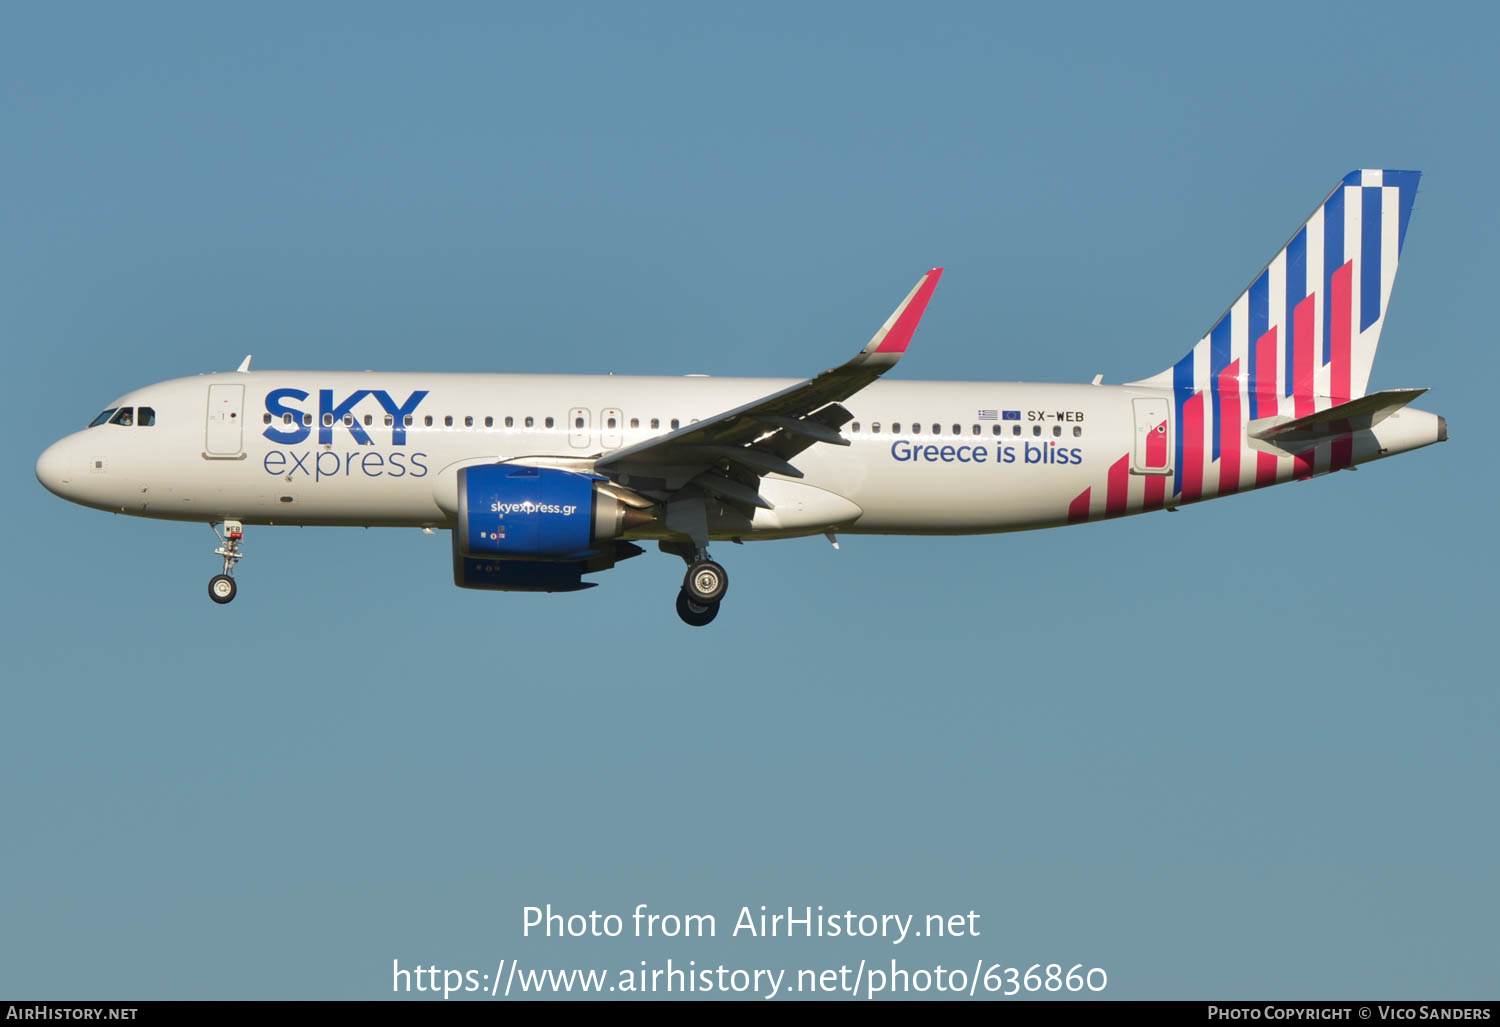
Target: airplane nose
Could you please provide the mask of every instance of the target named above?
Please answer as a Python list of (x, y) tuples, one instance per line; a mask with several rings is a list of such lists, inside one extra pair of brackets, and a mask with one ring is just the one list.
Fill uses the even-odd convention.
[(70, 471), (63, 444), (59, 442), (50, 446), (41, 454), (36, 463), (35, 472), (38, 481), (52, 493), (66, 498), (63, 490), (69, 485)]

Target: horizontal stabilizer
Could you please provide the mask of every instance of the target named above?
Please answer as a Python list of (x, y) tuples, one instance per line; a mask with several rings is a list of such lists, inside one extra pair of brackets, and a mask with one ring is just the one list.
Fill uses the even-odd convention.
[(1279, 446), (1287, 442), (1310, 443), (1368, 429), (1425, 393), (1426, 389), (1400, 389), (1381, 391), (1298, 418), (1288, 419), (1274, 417), (1252, 421), (1249, 426), (1249, 436)]

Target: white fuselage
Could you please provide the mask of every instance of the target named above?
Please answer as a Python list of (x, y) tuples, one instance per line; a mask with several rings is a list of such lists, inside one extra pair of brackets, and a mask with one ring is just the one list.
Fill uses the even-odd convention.
[[(268, 524), (452, 527), (457, 468), (471, 464), (521, 460), (587, 471), (595, 458), (793, 385), (795, 380), (748, 378), (260, 371), (204, 375), (154, 384), (122, 396), (111, 406), (151, 409), (154, 424), (100, 424), (61, 439), (38, 460), (37, 475), (48, 488), (74, 502), (119, 513), (180, 520)], [(1136, 445), (1142, 398), (1172, 417), (1171, 391), (1138, 386), (880, 380), (845, 402), (854, 419), (842, 429), (850, 446), (814, 445), (794, 459), (804, 479), (768, 475), (761, 489), (774, 508), (709, 523), (714, 538), (784, 537), (828, 530), (865, 533), (948, 534), (999, 532), (1065, 524), (1082, 493), (1118, 489), (1111, 515), (1176, 504), (1169, 469), (1179, 456), (1167, 449), (1168, 467), (1142, 472), (1132, 464), (1128, 483), (1109, 477)], [(1439, 418), (1408, 408), (1354, 437), (1354, 464), (1440, 440)], [(1165, 502), (1144, 501), (1143, 481), (1166, 472)], [(1278, 460), (1275, 482), (1305, 475), (1286, 458)], [(1331, 469), (1326, 452), (1314, 459), (1313, 474)], [(1247, 467), (1256, 462), (1248, 439), (1241, 439)], [(1216, 483), (1208, 483), (1198, 498), (1220, 494)], [(637, 533), (641, 538), (671, 535), (660, 528)]]

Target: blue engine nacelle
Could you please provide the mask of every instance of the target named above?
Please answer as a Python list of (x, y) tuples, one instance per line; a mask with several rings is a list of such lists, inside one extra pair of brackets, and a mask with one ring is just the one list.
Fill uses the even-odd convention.
[(622, 504), (615, 496), (598, 489), (593, 478), (565, 470), (493, 463), (458, 470), (458, 507), (453, 539), (455, 583), (462, 587), (519, 590), (566, 591), (589, 587), (578, 580), (583, 573), (606, 569), (640, 549), (614, 540), (626, 530), (654, 522), (654, 514)]
[(608, 493), (600, 491), (591, 477), (559, 469), (503, 464), (462, 467), (458, 472), (458, 510), (457, 543), (465, 555), (506, 558), (581, 558), (591, 554), (599, 542), (617, 537), (628, 528), (652, 522), (652, 515), (626, 506)]

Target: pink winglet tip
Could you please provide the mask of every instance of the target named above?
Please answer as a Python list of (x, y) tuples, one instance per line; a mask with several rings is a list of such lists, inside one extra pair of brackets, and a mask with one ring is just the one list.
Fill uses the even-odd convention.
[(937, 266), (926, 273), (895, 323), (877, 348), (876, 352), (904, 353), (924, 313), (929, 300), (943, 272), (943, 268)]

